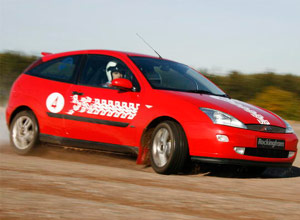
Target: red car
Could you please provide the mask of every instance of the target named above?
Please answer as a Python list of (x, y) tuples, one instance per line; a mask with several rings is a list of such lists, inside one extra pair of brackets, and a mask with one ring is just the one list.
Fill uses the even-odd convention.
[(138, 155), (137, 163), (142, 163), (150, 157), (152, 167), (158, 173), (164, 174), (179, 173), (187, 160), (194, 160), (206, 163), (231, 164), (264, 168), (273, 166), (286, 167), (291, 166), (296, 157), (298, 140), (290, 125), (276, 114), (258, 107), (230, 98), (219, 88), (198, 72), (185, 65), (165, 59), (133, 53), (103, 50), (86, 50), (54, 54), (42, 53), (42, 57), (27, 68), (15, 82), (12, 88), (6, 114), (6, 118), (13, 146), (17, 153), (26, 154), (40, 141), (73, 146), (113, 151), (134, 152)]

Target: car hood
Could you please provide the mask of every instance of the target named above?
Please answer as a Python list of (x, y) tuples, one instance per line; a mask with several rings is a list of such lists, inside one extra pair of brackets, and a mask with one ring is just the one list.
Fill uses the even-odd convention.
[(191, 103), (200, 107), (213, 109), (218, 110), (231, 115), (245, 124), (257, 124), (270, 125), (282, 127), (286, 127), (286, 126), (283, 120), (273, 113), (269, 111), (245, 102), (234, 99), (218, 96), (204, 94), (200, 94), (183, 92), (177, 92), (177, 95), (181, 96), (190, 103)]

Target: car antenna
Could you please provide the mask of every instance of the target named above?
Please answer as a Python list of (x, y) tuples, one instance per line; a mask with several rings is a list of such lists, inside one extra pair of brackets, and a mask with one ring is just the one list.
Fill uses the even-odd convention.
[(158, 55), (160, 59), (162, 59), (161, 55), (152, 47), (151, 46), (151, 45), (146, 42), (138, 33), (135, 34), (148, 46)]

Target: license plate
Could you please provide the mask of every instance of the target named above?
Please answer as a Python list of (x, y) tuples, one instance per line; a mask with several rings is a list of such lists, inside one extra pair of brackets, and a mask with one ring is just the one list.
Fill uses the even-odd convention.
[(257, 147), (260, 148), (277, 149), (284, 149), (285, 147), (285, 141), (283, 140), (274, 139), (262, 138), (257, 138)]

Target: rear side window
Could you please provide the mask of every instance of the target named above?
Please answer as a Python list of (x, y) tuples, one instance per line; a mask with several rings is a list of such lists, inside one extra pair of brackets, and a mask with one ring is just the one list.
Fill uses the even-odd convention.
[(73, 56), (63, 57), (45, 62), (27, 71), (27, 74), (53, 80), (65, 82), (73, 82), (75, 78), (75, 75), (81, 55), (76, 55), (78, 56)]

